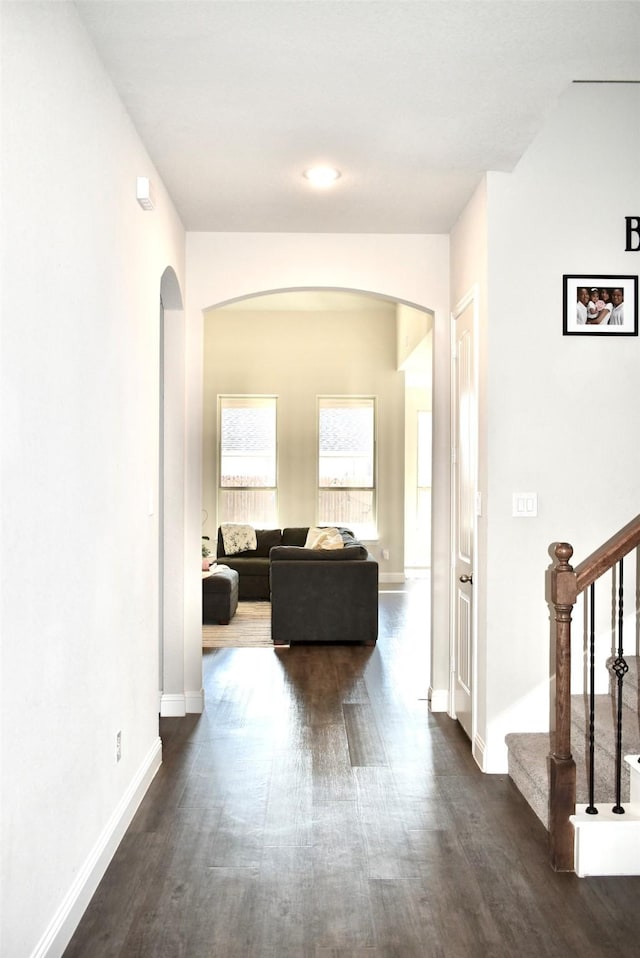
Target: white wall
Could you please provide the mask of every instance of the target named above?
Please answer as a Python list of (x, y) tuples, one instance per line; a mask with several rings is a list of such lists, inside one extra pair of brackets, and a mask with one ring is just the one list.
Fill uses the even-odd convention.
[[(158, 731), (158, 354), (160, 279), (169, 264), (184, 285), (184, 233), (165, 191), (79, 23), (73, 4), (2, 4), (3, 123), (2, 294), (2, 535), (0, 565), (2, 637), (2, 952), (7, 958), (60, 953), (97, 875), (160, 758)], [(134, 200), (137, 175), (152, 177), (158, 200), (156, 212), (144, 213)], [(122, 761), (115, 763), (116, 730), (122, 731)]]
[(328, 288), (361, 290), (438, 310), (440, 318), (448, 311), (448, 236), (375, 234), (189, 233), (187, 238), (188, 285), (187, 296), (191, 312), (256, 293), (297, 288)]
[(431, 333), (433, 325), (433, 317), (428, 313), (399, 304), (397, 308), (397, 363), (399, 368), (405, 368), (405, 362), (408, 368), (412, 368), (410, 357), (422, 346), (424, 352), (426, 352), (425, 341), (427, 336)]
[[(278, 395), (278, 510), (280, 527), (310, 525), (316, 523), (317, 457), (317, 396), (350, 394), (376, 397), (377, 453), (377, 540), (366, 543), (379, 562), (381, 578), (387, 581), (404, 581), (404, 531), (402, 500), (404, 461), (404, 374), (396, 369), (396, 305), (372, 299), (368, 308), (358, 296), (358, 308), (326, 310), (252, 310), (252, 300), (246, 300), (246, 309), (210, 309), (205, 318), (204, 359), (203, 504), (209, 518), (203, 530), (215, 545), (218, 522), (216, 510), (218, 446), (217, 413), (217, 394), (248, 393)], [(382, 559), (381, 549), (389, 549), (390, 560)]]
[[(570, 541), (578, 562), (640, 511), (638, 422), (640, 417), (640, 338), (562, 337), (562, 274), (639, 274), (640, 253), (625, 252), (625, 216), (638, 214), (638, 158), (640, 154), (640, 88), (636, 85), (571, 85), (513, 174), (488, 175), (488, 279), (487, 352), (484, 383), (488, 429), (483, 442), (487, 478), (486, 611), (481, 640), (486, 642), (485, 735), (488, 770), (504, 770), (506, 758), (504, 739), (506, 732), (549, 727), (549, 613), (545, 600), (544, 576), (552, 541)], [(538, 519), (513, 519), (510, 500), (514, 491), (538, 492)], [(589, 147), (589, 131), (596, 131), (605, 142), (595, 150)]]

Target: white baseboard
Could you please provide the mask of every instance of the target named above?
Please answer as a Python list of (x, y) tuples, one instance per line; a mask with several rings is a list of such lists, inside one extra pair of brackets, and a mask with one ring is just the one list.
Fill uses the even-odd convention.
[(485, 755), (486, 745), (484, 741), (478, 734), (475, 735), (472, 750), (472, 754), (478, 766), (483, 772), (486, 771), (485, 766)]
[(139, 806), (162, 762), (162, 741), (157, 738), (112, 814), (97, 842), (79, 871), (64, 899), (44, 934), (29, 958), (60, 958), (67, 946)]
[(184, 693), (161, 693), (160, 700), (160, 715), (163, 717), (182, 717), (186, 715), (186, 698)]
[(187, 691), (185, 694), (185, 702), (186, 712), (189, 714), (201, 714), (204, 710), (204, 689), (200, 689), (199, 691)]
[(483, 761), (482, 770), (488, 774), (508, 774), (508, 749), (504, 740), (491, 735), (488, 743), (483, 741), (482, 744), (482, 759)]
[(184, 693), (161, 693), (159, 712), (161, 717), (183, 717), (187, 714), (195, 713), (200, 715), (204, 710), (204, 689), (196, 691), (188, 691)]
[(435, 689), (430, 686), (428, 695), (430, 711), (435, 712), (448, 712), (449, 708), (449, 693), (447, 689)]

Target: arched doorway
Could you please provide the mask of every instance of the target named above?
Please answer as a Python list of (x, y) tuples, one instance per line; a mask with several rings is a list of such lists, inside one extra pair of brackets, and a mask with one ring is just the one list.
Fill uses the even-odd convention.
[[(241, 298), (204, 311), (203, 482), (203, 508), (209, 520), (205, 531), (214, 542), (217, 532), (218, 395), (255, 396), (278, 393), (278, 489), (280, 526), (314, 524), (316, 511), (315, 466), (316, 394), (375, 395), (377, 410), (377, 528), (371, 539), (362, 536), (379, 563), (381, 584), (404, 583), (407, 570), (406, 549), (409, 521), (416, 523), (417, 511), (405, 508), (410, 497), (414, 505), (418, 498), (418, 403), (431, 414), (431, 400), (433, 311), (359, 290), (317, 288), (280, 290)], [(429, 619), (423, 625), (425, 656), (420, 697), (427, 697), (429, 685)], [(420, 359), (429, 388), (417, 388)], [(423, 568), (423, 588), (429, 593), (428, 568)], [(430, 541), (425, 552), (428, 567)]]
[[(433, 711), (447, 711), (449, 706), (450, 636), (451, 603), (450, 598), (451, 519), (450, 474), (451, 439), (450, 320), (450, 252), (448, 235), (344, 234), (259, 234), (193, 233), (188, 236), (187, 255), (186, 323), (187, 333), (187, 394), (188, 446), (186, 492), (187, 552), (197, 558), (200, 553), (202, 495), (203, 315), (206, 310), (256, 295), (293, 290), (335, 290), (362, 292), (433, 312), (433, 433), (431, 622), (432, 648), (430, 701)], [(188, 688), (199, 689), (202, 677), (201, 630), (201, 585), (195, 571), (186, 597), (187, 623), (185, 671)]]

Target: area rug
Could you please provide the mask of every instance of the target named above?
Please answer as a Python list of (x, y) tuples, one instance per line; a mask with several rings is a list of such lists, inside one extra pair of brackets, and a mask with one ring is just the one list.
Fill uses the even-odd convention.
[(271, 639), (271, 606), (269, 601), (243, 601), (238, 604), (236, 612), (229, 625), (202, 625), (202, 644), (204, 648), (242, 648), (246, 647), (267, 648), (274, 648)]

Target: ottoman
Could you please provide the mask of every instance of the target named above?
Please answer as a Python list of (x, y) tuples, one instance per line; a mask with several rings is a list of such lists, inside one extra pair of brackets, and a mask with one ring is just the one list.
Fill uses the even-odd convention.
[(238, 602), (238, 595), (239, 575), (234, 569), (217, 567), (216, 571), (208, 574), (203, 574), (202, 583), (202, 620), (204, 624), (228, 624), (235, 613)]

